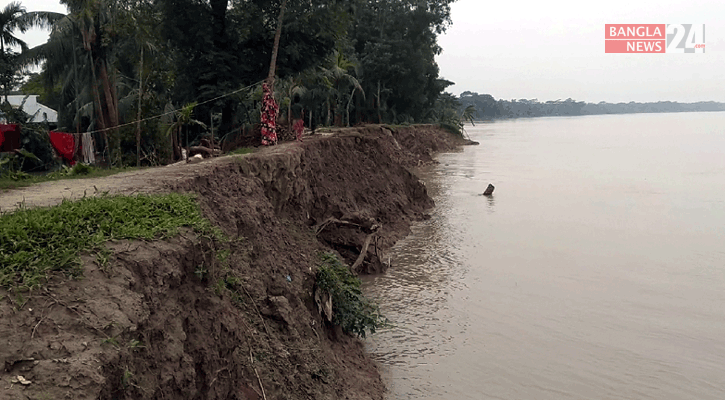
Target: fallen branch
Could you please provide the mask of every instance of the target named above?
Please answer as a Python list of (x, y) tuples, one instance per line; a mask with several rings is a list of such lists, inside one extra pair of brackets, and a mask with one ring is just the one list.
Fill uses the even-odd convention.
[(359, 266), (361, 265), (365, 258), (366, 257), (368, 248), (372, 240), (376, 235), (376, 233), (374, 232), (367, 236), (360, 254), (355, 262), (351, 267), (351, 271), (354, 273)]
[(329, 224), (333, 223), (341, 225), (345, 225), (352, 226), (359, 228), (363, 228), (361, 225), (354, 223), (337, 219), (333, 217), (330, 217), (322, 223), (320, 224), (316, 230), (316, 235), (319, 235)]

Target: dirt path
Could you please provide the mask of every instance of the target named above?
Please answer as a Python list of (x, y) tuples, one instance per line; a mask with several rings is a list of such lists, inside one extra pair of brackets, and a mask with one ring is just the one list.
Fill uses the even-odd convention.
[[(156, 193), (169, 191), (168, 187), (174, 180), (199, 176), (200, 172), (234, 162), (241, 157), (245, 157), (251, 154), (245, 155), (230, 155), (188, 164), (181, 162), (160, 167), (156, 167), (121, 173), (105, 177), (81, 179), (70, 179), (41, 183), (26, 187), (4, 191), (0, 191), (0, 213), (13, 211), (22, 205), (28, 208), (58, 205), (65, 199), (74, 200), (89, 196), (108, 194), (130, 195), (142, 193)], [(299, 142), (288, 142), (276, 146), (259, 149), (252, 154), (261, 155), (270, 155), (300, 151), (303, 144)], [(338, 134), (355, 133), (359, 128), (336, 128), (329, 131), (323, 131), (314, 136), (305, 137), (304, 143), (308, 144)], [(414, 152), (416, 143), (412, 142), (404, 146)], [(375, 130), (383, 126), (371, 125)]]
[[(156, 193), (166, 191), (167, 184), (178, 179), (198, 176), (200, 171), (234, 162), (234, 160), (248, 155), (230, 155), (191, 164), (181, 163), (121, 173), (105, 177), (81, 179), (69, 179), (42, 183), (22, 188), (0, 192), (0, 213), (13, 211), (21, 205), (31, 208), (36, 207), (59, 205), (64, 199), (75, 200), (89, 196), (101, 195), (105, 193), (110, 194), (131, 195), (141, 193)], [(271, 154), (282, 151), (297, 144), (289, 143), (272, 148), (260, 150)]]
[(104, 193), (115, 194), (125, 194), (140, 193), (152, 191), (155, 186), (152, 182), (158, 179), (173, 179), (176, 174), (182, 174), (188, 170), (188, 165), (179, 164), (169, 166), (122, 173), (106, 177), (82, 179), (71, 179), (46, 182), (22, 188), (5, 191), (0, 194), (0, 212), (13, 211), (21, 205), (29, 207), (50, 206), (58, 204), (65, 199), (73, 200)]

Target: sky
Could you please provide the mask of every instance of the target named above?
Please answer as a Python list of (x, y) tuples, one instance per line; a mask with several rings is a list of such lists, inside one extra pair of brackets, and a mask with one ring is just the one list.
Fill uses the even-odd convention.
[[(456, 83), (447, 90), (457, 95), (464, 91), (486, 93), (502, 99), (536, 98), (541, 101), (571, 98), (588, 102), (671, 101), (690, 102), (711, 100), (725, 102), (725, 0), (642, 0), (572, 1), (554, 0), (504, 1), (460, 0), (452, 5), (453, 24), (438, 41), (444, 52), (437, 59), (442, 77)], [(702, 54), (604, 54), (604, 24), (627, 24), (705, 24), (706, 53)]]
[[(706, 101), (725, 101), (725, 0), (616, 0), (600, 1), (530, 0), (526, 1), (508, 0), (501, 1), (459, 0), (452, 4), (452, 24), (438, 40), (443, 52), (437, 58), (441, 76), (456, 83), (447, 90), (457, 95), (464, 91), (492, 94), (496, 99), (538, 99), (542, 101), (571, 98), (586, 102), (673, 101), (687, 102)], [(604, 54), (604, 24), (678, 24), (705, 23), (706, 50), (705, 54)], [(21, 0), (28, 11), (66, 11), (57, 0)], [(47, 40), (47, 32), (33, 31), (22, 36), (31, 47)], [(10, 0), (0, 0), (0, 6), (4, 7)]]

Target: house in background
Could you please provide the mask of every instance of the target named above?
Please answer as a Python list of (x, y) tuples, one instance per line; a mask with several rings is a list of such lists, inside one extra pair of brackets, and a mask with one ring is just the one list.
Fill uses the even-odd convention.
[[(42, 104), (37, 101), (38, 95), (10, 95), (6, 98), (13, 108), (17, 108), (23, 105), (23, 111), (30, 116), (29, 122), (42, 122), (57, 123), (58, 119), (58, 115), (56, 111)], [(4, 101), (4, 98), (0, 98), (0, 101)]]

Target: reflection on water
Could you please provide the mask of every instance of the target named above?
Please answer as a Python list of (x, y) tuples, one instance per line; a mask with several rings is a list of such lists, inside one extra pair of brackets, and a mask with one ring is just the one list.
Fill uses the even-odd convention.
[(486, 198), (488, 205), (488, 212), (491, 213), (495, 212), (495, 199), (493, 195), (489, 196), (486, 197)]
[[(480, 146), (466, 147), (462, 153), (439, 155), (440, 165), (419, 171), (437, 205), (430, 220), (414, 225), (412, 234), (395, 246), (389, 273), (364, 280), (366, 293), (379, 300), (384, 313), (395, 325), (367, 340), (368, 350), (383, 364), (391, 399), (725, 399), (725, 281), (725, 161), (725, 112), (533, 119), (486, 124), (467, 129)], [(495, 197), (480, 196), (489, 182), (496, 186)]]

